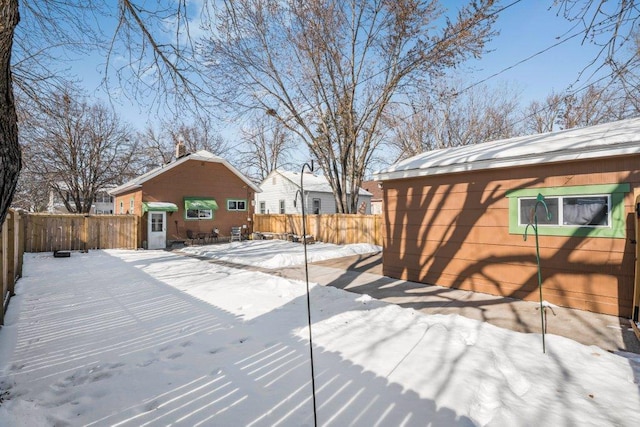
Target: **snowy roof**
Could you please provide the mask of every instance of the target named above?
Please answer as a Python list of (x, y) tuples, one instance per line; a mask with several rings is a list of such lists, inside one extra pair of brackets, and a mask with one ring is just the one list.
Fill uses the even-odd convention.
[[(305, 191), (310, 191), (324, 193), (329, 193), (333, 194), (333, 191), (328, 181), (325, 176), (316, 175), (311, 173), (305, 173), (303, 182)], [(279, 174), (294, 184), (299, 188), (300, 186), (300, 173), (281, 170), (273, 171)], [(358, 194), (362, 196), (371, 196), (371, 193), (361, 188), (360, 188)]]
[(612, 157), (640, 153), (640, 118), (619, 121), (587, 127), (493, 141), (475, 145), (442, 149), (423, 153), (397, 163), (374, 174), (375, 180), (389, 180), (439, 174), (521, 166), (566, 161)]
[(145, 182), (187, 161), (192, 160), (216, 163), (221, 163), (248, 185), (256, 192), (261, 192), (260, 188), (255, 185), (246, 177), (224, 159), (205, 150), (201, 150), (188, 154), (173, 161), (156, 168), (129, 181), (107, 192), (111, 195), (116, 195), (139, 187)]

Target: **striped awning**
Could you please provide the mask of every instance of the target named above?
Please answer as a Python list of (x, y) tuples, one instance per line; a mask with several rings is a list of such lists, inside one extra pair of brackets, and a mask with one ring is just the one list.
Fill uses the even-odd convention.
[(213, 211), (218, 209), (218, 206), (215, 200), (211, 198), (185, 198), (185, 210), (211, 210)]
[(143, 212), (154, 211), (175, 212), (179, 210), (176, 204), (168, 202), (143, 202)]

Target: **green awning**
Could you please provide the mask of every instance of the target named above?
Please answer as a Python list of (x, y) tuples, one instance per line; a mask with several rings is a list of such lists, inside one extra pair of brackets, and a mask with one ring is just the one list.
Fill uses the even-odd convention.
[(218, 206), (215, 200), (210, 198), (185, 198), (185, 210), (211, 210), (213, 211), (218, 209)]
[(142, 207), (143, 212), (154, 211), (175, 212), (179, 210), (176, 204), (168, 202), (143, 202), (143, 209)]

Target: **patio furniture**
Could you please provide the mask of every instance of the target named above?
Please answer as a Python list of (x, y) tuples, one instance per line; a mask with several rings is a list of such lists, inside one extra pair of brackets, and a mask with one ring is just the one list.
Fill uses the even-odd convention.
[(209, 233), (208, 237), (210, 240), (210, 242), (214, 242), (212, 241), (218, 242), (219, 232), (220, 231), (216, 228), (214, 228), (210, 234)]
[(230, 242), (236, 241), (240, 241), (242, 240), (242, 236), (241, 232), (242, 228), (240, 227), (232, 227), (231, 229)]
[(195, 232), (192, 230), (187, 230), (187, 236), (188, 238), (191, 242), (191, 244), (194, 244), (194, 242), (202, 243), (206, 243), (206, 234), (204, 233), (199, 232)]

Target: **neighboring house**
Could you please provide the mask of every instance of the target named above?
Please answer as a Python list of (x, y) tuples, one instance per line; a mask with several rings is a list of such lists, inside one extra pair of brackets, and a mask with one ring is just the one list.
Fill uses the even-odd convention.
[[(109, 189), (102, 189), (97, 192), (91, 207), (89, 214), (113, 214), (114, 201), (112, 196), (108, 193)], [(47, 213), (65, 214), (69, 213), (63, 201), (58, 193), (51, 188), (49, 191), (49, 201), (47, 207)], [(71, 199), (69, 195), (65, 195), (68, 201)]]
[(382, 185), (379, 181), (363, 181), (361, 187), (362, 188), (372, 194), (371, 203), (371, 214), (381, 215), (383, 211), (383, 201), (382, 194), (383, 196)]
[(229, 236), (233, 227), (242, 226), (248, 234), (251, 230), (254, 193), (261, 191), (258, 187), (225, 160), (204, 150), (184, 155), (171, 162), (146, 173), (110, 191), (115, 198), (114, 210), (116, 214), (134, 214), (142, 218), (139, 236), (139, 244), (150, 249), (158, 249), (166, 247), (168, 241), (188, 239), (188, 231), (195, 234), (210, 235), (215, 228), (221, 236)]
[[(383, 273), (391, 277), (527, 300), (538, 300), (536, 249), (533, 229), (527, 226), (538, 193), (543, 195), (551, 213), (549, 221), (538, 208), (539, 238), (544, 300), (558, 305), (620, 316), (638, 316), (639, 285), (634, 285), (634, 275), (637, 233), (634, 224), (640, 193), (640, 118), (606, 124), (427, 152), (400, 162), (375, 174), (374, 178), (383, 182), (385, 229), (383, 256)], [(522, 240), (526, 229), (529, 239)]]
[[(260, 185), (262, 192), (256, 195), (256, 212), (263, 214), (302, 214), (302, 208), (300, 194), (301, 173), (279, 170), (273, 170)], [(304, 190), (305, 214), (331, 214), (336, 213), (335, 199), (331, 187), (324, 176), (318, 176), (311, 173), (305, 173), (303, 182)], [(363, 214), (369, 214), (371, 210), (371, 193), (361, 189), (359, 193), (359, 205)]]

